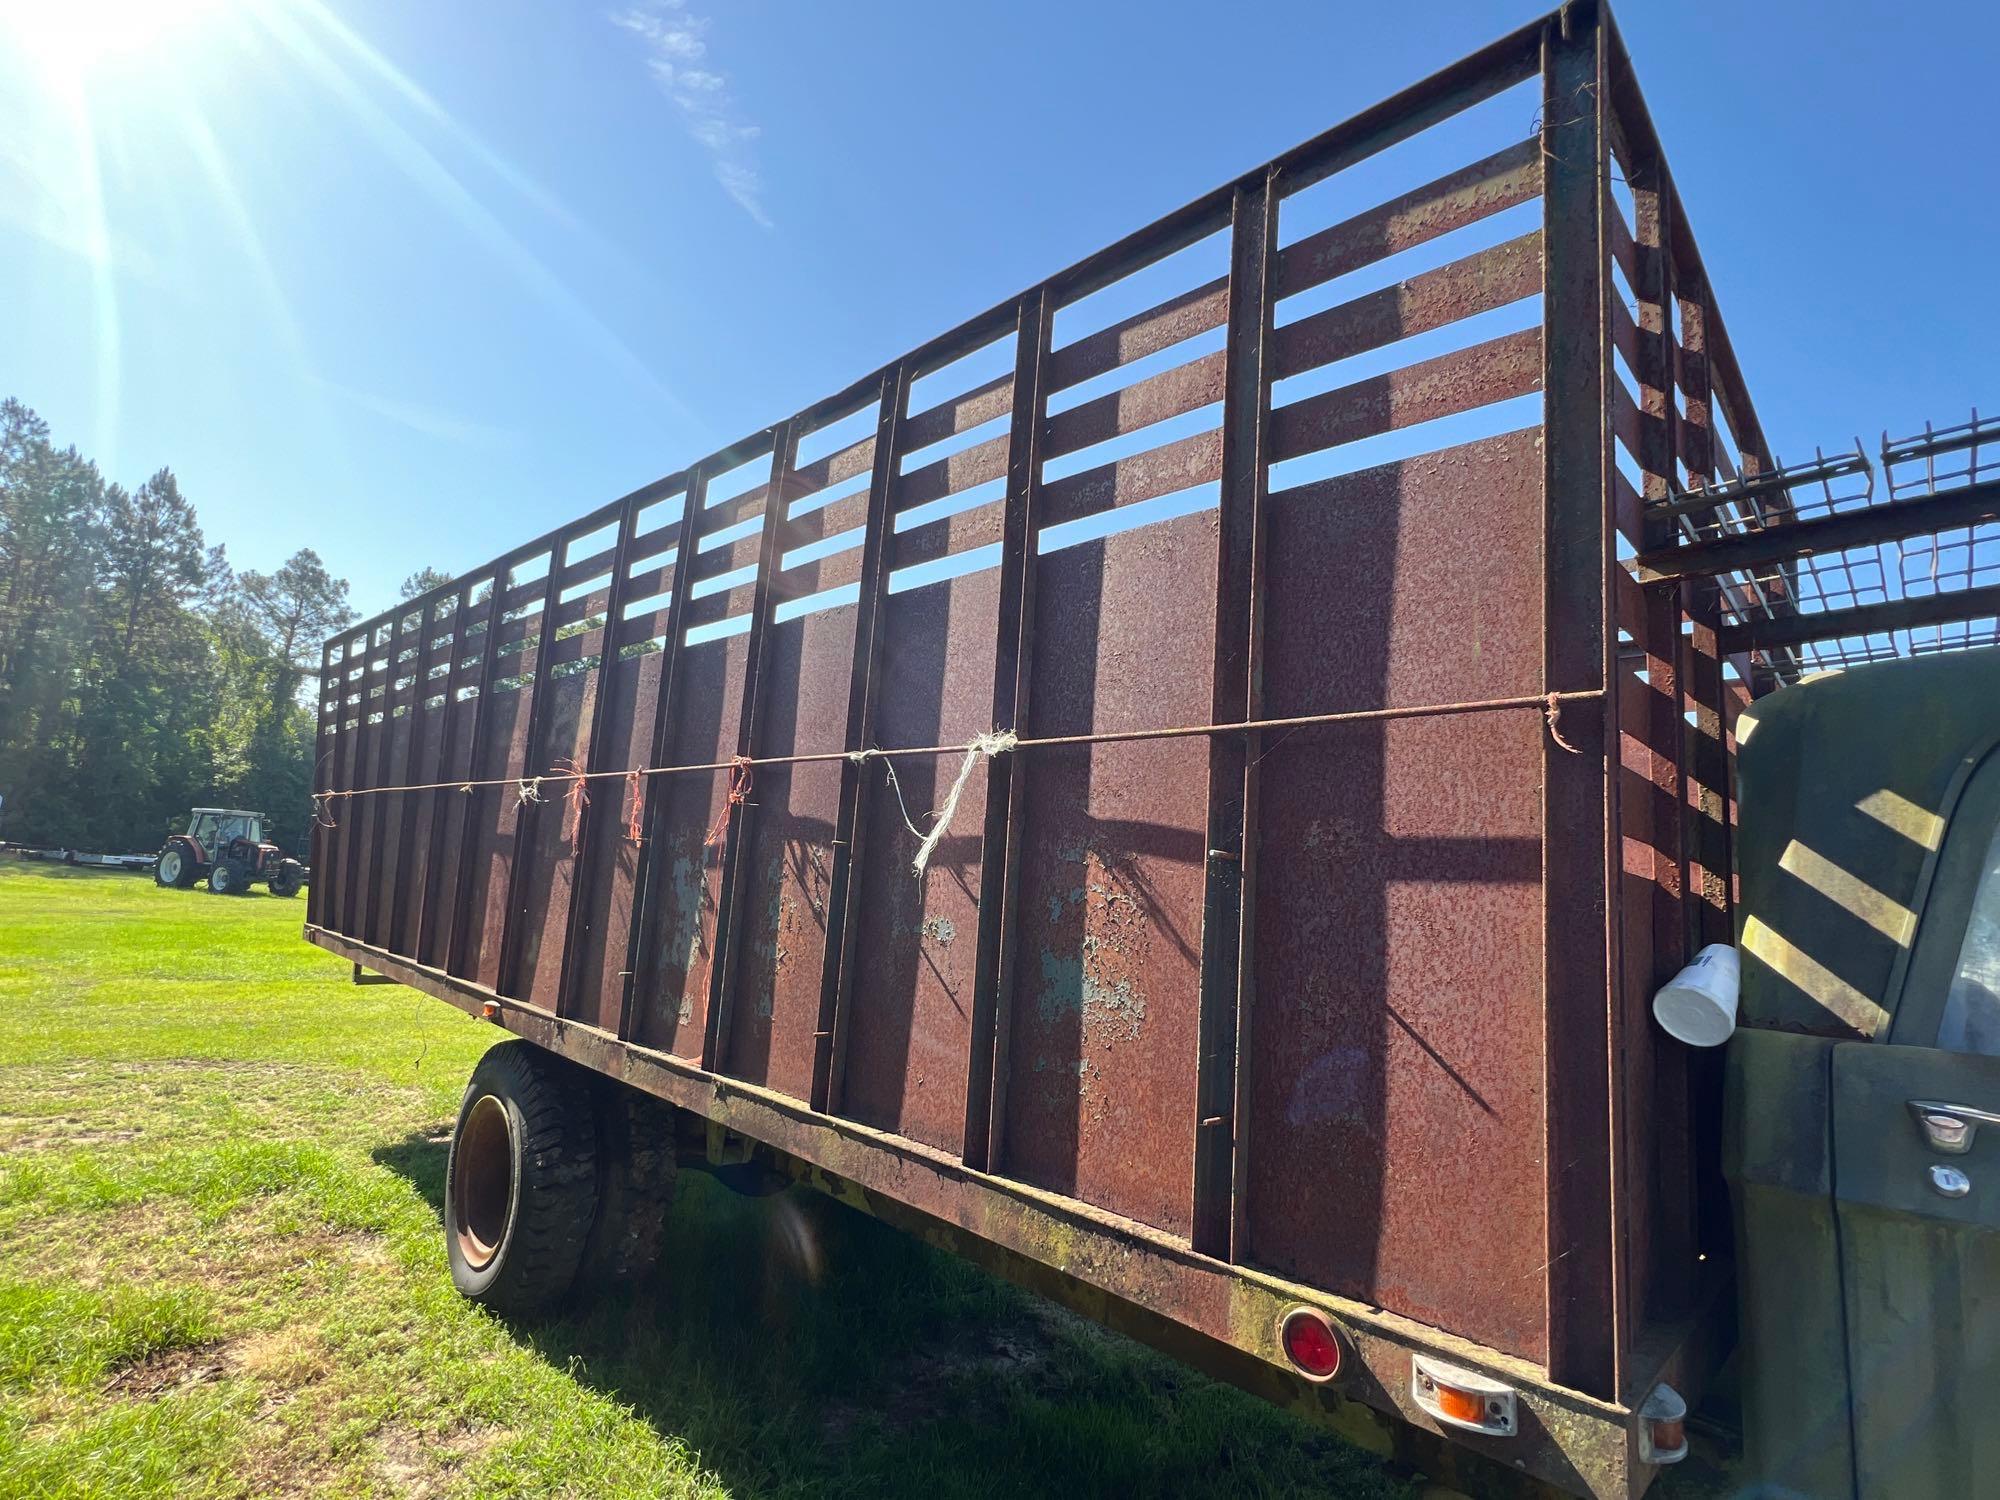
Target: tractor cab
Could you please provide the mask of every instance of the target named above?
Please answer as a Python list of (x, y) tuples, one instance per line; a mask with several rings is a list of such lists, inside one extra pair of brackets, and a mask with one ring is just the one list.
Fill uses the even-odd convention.
[(207, 850), (225, 849), (240, 840), (255, 846), (263, 842), (263, 814), (254, 812), (201, 808), (193, 810), (187, 834)]
[(187, 888), (202, 880), (216, 894), (240, 894), (255, 882), (264, 881), (274, 895), (294, 896), (304, 883), (304, 866), (264, 839), (265, 814), (244, 809), (194, 808), (186, 832), (171, 836), (156, 861), (155, 876), (158, 885)]

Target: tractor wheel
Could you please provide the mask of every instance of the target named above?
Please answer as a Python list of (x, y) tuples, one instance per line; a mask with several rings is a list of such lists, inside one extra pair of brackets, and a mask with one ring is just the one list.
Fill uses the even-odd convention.
[(236, 867), (225, 861), (220, 861), (211, 868), (208, 878), (208, 889), (216, 895), (228, 895), (241, 893), (246, 886)]
[(269, 879), (268, 888), (271, 894), (280, 897), (295, 897), (301, 887), (301, 870), (296, 862), (287, 860), (280, 863)]
[(448, 1159), (443, 1222), (453, 1283), (462, 1295), (508, 1316), (533, 1315), (562, 1300), (574, 1285), (590, 1232), (597, 1190), (596, 1119), (588, 1076), (575, 1066), (522, 1040), (509, 1040), (490, 1049), (475, 1068), (460, 1108)]
[(154, 871), (156, 882), (159, 886), (186, 890), (194, 884), (196, 877), (194, 864), (185, 851), (177, 846), (171, 846), (162, 851), (156, 863)]

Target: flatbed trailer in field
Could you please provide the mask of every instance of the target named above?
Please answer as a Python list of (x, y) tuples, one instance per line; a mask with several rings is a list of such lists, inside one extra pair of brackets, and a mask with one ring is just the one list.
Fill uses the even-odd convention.
[[(597, 1229), (615, 1162), (628, 1200), (666, 1154), (790, 1174), (1464, 1488), (1636, 1496), (1684, 1447), (1681, 1420), (1731, 1343), (1730, 1216), (1719, 1161), (1723, 1062), (1660, 1036), (1648, 998), (1702, 944), (1733, 939), (1731, 725), (1751, 691), (1800, 674), (1790, 562), (1697, 555), (1724, 527), (1686, 492), (1776, 471), (1622, 44), (1605, 11), (1575, 3), (1220, 188), (805, 410), (329, 641), (308, 938), (338, 955), (484, 1016), (538, 1049), (673, 1107), (596, 1127)], [(476, 1077), (454, 1151), (454, 1269), (484, 1288), (515, 1207), (483, 1229), (477, 1141), (508, 1139)], [(1758, 497), (1757, 530), (1791, 520), (1786, 489)], [(565, 1285), (587, 1246), (537, 1250)]]

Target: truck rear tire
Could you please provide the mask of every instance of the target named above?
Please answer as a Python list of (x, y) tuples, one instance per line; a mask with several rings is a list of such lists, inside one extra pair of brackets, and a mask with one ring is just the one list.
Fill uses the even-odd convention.
[(572, 1065), (519, 1039), (491, 1047), (473, 1070), (460, 1110), (448, 1158), (444, 1218), (452, 1280), (461, 1294), (504, 1315), (523, 1316), (545, 1311), (566, 1296), (574, 1285), (592, 1226), (598, 1185), (595, 1108), (587, 1075)]
[(642, 1278), (654, 1270), (662, 1253), (666, 1219), (677, 1181), (676, 1118), (674, 1108), (614, 1078), (593, 1077), (597, 1119), (598, 1181), (597, 1207), (577, 1284), (583, 1289), (600, 1282), (628, 1282)]

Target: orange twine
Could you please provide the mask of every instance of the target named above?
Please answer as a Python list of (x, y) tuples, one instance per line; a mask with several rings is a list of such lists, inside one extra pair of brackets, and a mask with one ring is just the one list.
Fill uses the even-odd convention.
[(560, 757), (551, 762), (551, 772), (569, 779), (569, 789), (565, 796), (564, 841), (574, 846), (579, 836), (582, 812), (588, 807), (587, 777), (583, 767), (569, 757)]
[(643, 823), (644, 783), (639, 769), (631, 769), (626, 776), (626, 793), (630, 807), (625, 826), (625, 838), (634, 845), (643, 844)]
[(744, 802), (751, 788), (753, 762), (751, 757), (732, 756), (732, 780), (724, 804), (704, 842), (704, 848), (715, 848), (724, 839), (731, 813)]

